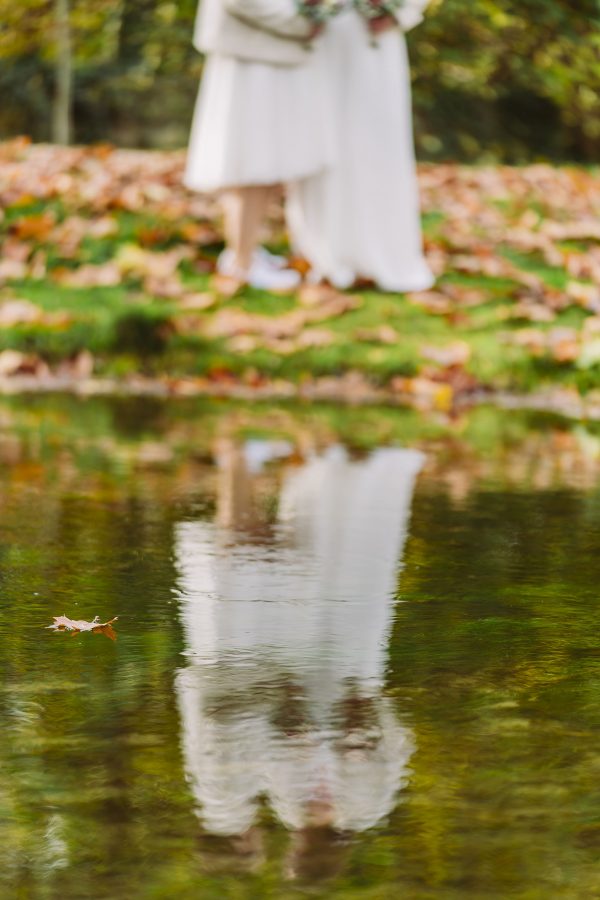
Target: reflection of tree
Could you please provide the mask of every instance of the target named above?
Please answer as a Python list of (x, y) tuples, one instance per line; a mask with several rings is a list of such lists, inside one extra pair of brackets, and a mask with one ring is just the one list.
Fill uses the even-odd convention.
[(261, 798), (265, 798), (277, 818), (296, 834), (288, 861), (289, 874), (309, 874), (326, 844), (332, 867), (343, 834), (368, 830), (389, 813), (404, 782), (413, 746), (410, 732), (398, 720), (389, 700), (382, 695), (398, 565), (404, 542), (415, 476), (421, 465), (421, 456), (413, 451), (381, 450), (356, 463), (336, 446), (285, 472), (276, 517), (269, 527), (260, 527), (254, 491), (270, 452), (280, 456), (285, 448), (252, 442), (243, 446), (222, 440), (216, 453), (221, 468), (217, 525), (196, 521), (180, 523), (176, 530), (176, 550), (180, 572), (181, 606), (190, 663), (177, 677), (187, 771), (205, 829), (212, 834), (258, 846), (254, 834)]

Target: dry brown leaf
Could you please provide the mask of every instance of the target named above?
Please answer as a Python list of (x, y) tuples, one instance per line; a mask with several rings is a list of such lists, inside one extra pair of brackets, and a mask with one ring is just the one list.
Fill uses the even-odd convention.
[(56, 217), (54, 213), (50, 211), (46, 211), (38, 214), (26, 216), (15, 221), (11, 226), (11, 233), (20, 240), (33, 240), (43, 242), (47, 240), (55, 225), (56, 221)]
[(562, 327), (553, 329), (549, 332), (547, 338), (549, 351), (553, 358), (558, 362), (565, 363), (574, 361), (578, 358), (580, 351), (580, 343), (578, 333), (574, 328)]
[(376, 328), (366, 329), (359, 329), (354, 332), (353, 338), (358, 341), (363, 341), (369, 343), (378, 343), (390, 345), (396, 345), (401, 337), (395, 329), (388, 325), (382, 325)]
[(205, 327), (205, 317), (196, 313), (192, 310), (191, 312), (178, 315), (173, 321), (175, 333), (182, 335), (198, 334), (202, 333)]
[(188, 243), (204, 246), (210, 245), (219, 242), (221, 237), (211, 222), (190, 222), (182, 224), (179, 228), (179, 233), (182, 239)]
[(294, 310), (279, 316), (268, 316), (251, 314), (239, 309), (228, 308), (219, 310), (208, 322), (205, 331), (206, 335), (214, 338), (231, 337), (238, 335), (256, 334), (266, 338), (274, 339), (295, 337), (302, 329), (305, 323), (306, 314), (300, 310)]
[(436, 291), (425, 291), (406, 294), (406, 298), (410, 303), (423, 309), (427, 312), (436, 315), (446, 315), (454, 310), (454, 304), (450, 298), (444, 293)]
[(76, 214), (67, 216), (60, 224), (56, 225), (49, 236), (49, 241), (57, 247), (61, 257), (69, 259), (75, 257), (79, 251), (83, 239), (89, 237), (99, 241), (118, 234), (118, 224), (115, 218), (111, 216), (104, 216), (94, 219), (90, 219)]
[(227, 345), (232, 351), (244, 354), (252, 352), (258, 348), (259, 342), (255, 336), (244, 334), (240, 334), (230, 338), (227, 342)]
[(241, 291), (244, 286), (244, 282), (239, 279), (219, 273), (215, 273), (210, 280), (210, 286), (221, 298), (231, 298)]
[(37, 356), (33, 354), (26, 354), (20, 351), (8, 349), (0, 353), (0, 376), (5, 377), (9, 377), (17, 375), (36, 375), (38, 376), (47, 375), (49, 371), (47, 364)]
[(114, 262), (108, 262), (101, 264), (85, 264), (74, 270), (64, 268), (54, 269), (52, 273), (53, 279), (60, 284), (70, 287), (110, 287), (120, 285), (123, 279), (120, 269)]
[(205, 310), (215, 305), (217, 301), (215, 294), (208, 292), (200, 292), (196, 293), (186, 293), (181, 296), (179, 300), (179, 308), (188, 311), (200, 311)]
[(600, 286), (593, 284), (571, 281), (566, 285), (566, 295), (587, 310), (596, 313), (600, 311)]
[(512, 343), (526, 350), (535, 356), (539, 356), (543, 354), (547, 345), (546, 333), (538, 329), (533, 329), (527, 328), (506, 335), (507, 342)]
[(79, 633), (88, 632), (99, 634), (103, 634), (112, 640), (116, 640), (117, 635), (111, 625), (118, 620), (118, 616), (106, 622), (101, 623), (97, 615), (92, 622), (84, 620), (73, 620), (65, 616), (54, 617), (54, 623), (46, 628), (50, 630), (64, 632), (69, 632), (74, 636)]
[[(484, 303), (489, 299), (489, 294), (478, 288), (474, 288), (461, 284), (446, 284), (443, 288), (442, 296), (447, 296), (458, 306), (462, 308), (469, 308), (478, 306)], [(412, 295), (417, 297), (418, 295)]]
[(315, 323), (325, 321), (332, 318), (336, 318), (359, 308), (363, 303), (361, 296), (336, 293), (325, 300), (318, 305), (306, 310), (303, 314), (305, 322)]
[(160, 277), (152, 275), (146, 276), (143, 282), (144, 291), (149, 295), (153, 297), (159, 297), (165, 299), (179, 299), (185, 292), (185, 286), (176, 272), (172, 276)]
[(87, 350), (83, 350), (71, 359), (63, 360), (58, 366), (55, 373), (60, 376), (65, 376), (72, 379), (85, 380), (89, 378), (93, 375), (95, 367), (95, 360), (93, 354)]
[(298, 272), (302, 277), (306, 277), (311, 270), (310, 264), (305, 258), (293, 255), (289, 259), (288, 266)]
[(20, 280), (25, 278), (27, 274), (27, 267), (26, 263), (7, 258), (0, 260), (0, 283), (4, 281)]
[(542, 303), (530, 299), (524, 298), (508, 311), (508, 317), (515, 319), (522, 319), (538, 323), (545, 323), (553, 321), (556, 317), (555, 311)]
[(490, 277), (514, 278), (515, 272), (515, 268), (510, 262), (491, 253), (479, 256), (468, 254), (460, 254), (452, 258), (452, 265), (456, 270), (472, 274), (478, 274)]
[(464, 341), (459, 340), (443, 346), (424, 345), (420, 349), (421, 355), (426, 359), (443, 367), (464, 366), (469, 360), (471, 356), (471, 347)]
[(335, 335), (332, 331), (324, 329), (308, 328), (300, 333), (296, 341), (296, 345), (298, 349), (302, 349), (314, 347), (321, 347), (328, 346), (335, 342)]
[(441, 383), (425, 377), (420, 376), (412, 378), (398, 377), (392, 380), (392, 388), (399, 394), (407, 398), (416, 408), (427, 410), (431, 409), (446, 412), (452, 408), (454, 401), (454, 389), (449, 383)]
[(337, 289), (327, 284), (315, 284), (305, 283), (299, 288), (297, 296), (300, 303), (307, 306), (316, 306), (346, 295), (340, 293)]
[(39, 322), (42, 317), (43, 313), (39, 307), (27, 300), (14, 299), (3, 302), (0, 306), (0, 327), (10, 327), (22, 324), (30, 324)]

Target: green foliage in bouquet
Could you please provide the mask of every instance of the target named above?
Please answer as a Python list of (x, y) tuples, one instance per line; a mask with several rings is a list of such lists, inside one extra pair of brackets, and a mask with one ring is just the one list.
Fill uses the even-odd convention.
[(403, 5), (404, 0), (350, 0), (347, 5), (341, 0), (299, 0), (298, 5), (299, 13), (318, 24), (325, 24), (340, 13), (348, 5), (353, 6), (364, 18), (370, 20), (390, 16), (394, 16)]
[(325, 24), (339, 13), (343, 8), (344, 4), (338, 0), (298, 0), (297, 7), (301, 15), (307, 18), (316, 24)]
[(404, 4), (404, 0), (353, 0), (353, 4), (356, 9), (365, 19), (370, 20), (391, 16), (394, 17), (398, 11)]

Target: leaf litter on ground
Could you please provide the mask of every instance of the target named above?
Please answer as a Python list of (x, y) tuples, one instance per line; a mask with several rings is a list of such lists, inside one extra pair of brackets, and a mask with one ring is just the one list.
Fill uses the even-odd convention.
[[(264, 388), (274, 367), (261, 369), (260, 350), (279, 355), (278, 385), (298, 371), (305, 387), (314, 378), (314, 390), (332, 390), (336, 378), (340, 395), (365, 393), (364, 378), (379, 386), (385, 381), (388, 393), (427, 401), (470, 393), (478, 384), (487, 389), (521, 388), (529, 380), (561, 380), (600, 366), (597, 321), (600, 314), (600, 183), (595, 171), (539, 164), (524, 167), (423, 164), (418, 170), (426, 220), (425, 243), (429, 264), (440, 278), (434, 290), (393, 297), (387, 314), (377, 314), (378, 302), (368, 285), (361, 286), (361, 295), (343, 294), (328, 286), (307, 284), (278, 312), (279, 297), (250, 301), (242, 284), (212, 273), (221, 237), (216, 199), (188, 192), (183, 185), (184, 153), (121, 150), (106, 146), (61, 148), (18, 139), (0, 144), (0, 329), (15, 330), (17, 343), (9, 334), (1, 347), (0, 376), (14, 379), (36, 373), (40, 381), (57, 374), (56, 358), (64, 351), (62, 371), (76, 378), (91, 367), (78, 365), (87, 344), (56, 337), (54, 353), (45, 353), (44, 333), (94, 328), (93, 317), (86, 309), (63, 316), (54, 312), (61, 298), (81, 296), (76, 291), (122, 291), (122, 305), (165, 303), (173, 320), (166, 345), (181, 349), (183, 364), (163, 374), (174, 377), (181, 392), (194, 390), (195, 378), (247, 386), (250, 370)], [(40, 286), (56, 293), (49, 310), (37, 306)], [(277, 240), (283, 237), (281, 209), (275, 218)], [(491, 340), (511, 352), (495, 352)], [(292, 263), (304, 273), (302, 260)], [(264, 316), (265, 302), (274, 304)]]

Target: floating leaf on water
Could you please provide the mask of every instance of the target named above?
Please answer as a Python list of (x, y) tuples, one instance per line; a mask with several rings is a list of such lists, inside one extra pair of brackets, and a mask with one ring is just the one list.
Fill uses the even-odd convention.
[(99, 618), (97, 615), (92, 622), (84, 620), (73, 620), (65, 616), (54, 617), (53, 625), (47, 626), (49, 630), (70, 632), (73, 636), (79, 633), (86, 632), (90, 632), (98, 634), (103, 634), (112, 640), (116, 640), (116, 632), (111, 625), (118, 620), (118, 616), (104, 623), (100, 622)]

